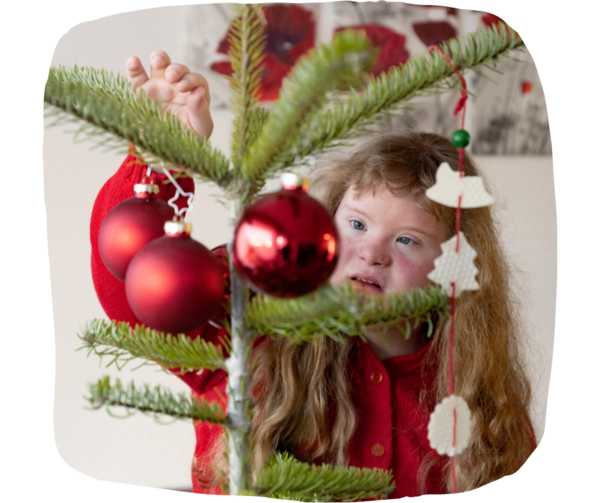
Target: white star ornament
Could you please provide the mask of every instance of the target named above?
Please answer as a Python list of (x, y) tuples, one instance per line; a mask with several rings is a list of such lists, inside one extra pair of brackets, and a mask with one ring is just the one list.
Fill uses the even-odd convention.
[(443, 205), (451, 207), (458, 207), (459, 196), (462, 196), (460, 208), (477, 208), (491, 205), (494, 201), (493, 197), (487, 192), (483, 184), (483, 180), (478, 176), (466, 176), (460, 177), (460, 173), (452, 170), (448, 164), (444, 162), (439, 167), (436, 173), (436, 183), (426, 191), (426, 196), (430, 199)]
[(456, 250), (456, 245), (457, 235), (441, 244), (442, 254), (434, 260), (434, 270), (428, 274), (428, 278), (432, 281), (442, 286), (450, 297), (452, 294), (452, 283), (455, 283), (455, 297), (458, 297), (463, 290), (476, 290), (480, 288), (475, 278), (478, 272), (477, 268), (474, 264), (474, 259), (478, 256), (476, 252), (467, 241), (463, 233), (460, 232), (458, 253)]

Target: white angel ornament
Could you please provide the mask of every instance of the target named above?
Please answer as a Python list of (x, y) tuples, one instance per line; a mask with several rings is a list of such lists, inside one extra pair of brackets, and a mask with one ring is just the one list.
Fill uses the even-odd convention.
[(491, 205), (494, 201), (493, 197), (487, 192), (483, 184), (483, 180), (478, 176), (465, 176), (461, 177), (459, 172), (451, 169), (448, 163), (444, 162), (439, 167), (436, 173), (436, 183), (426, 191), (426, 195), (429, 199), (449, 207), (458, 207), (459, 196), (461, 197), (460, 204), (460, 208), (476, 208)]

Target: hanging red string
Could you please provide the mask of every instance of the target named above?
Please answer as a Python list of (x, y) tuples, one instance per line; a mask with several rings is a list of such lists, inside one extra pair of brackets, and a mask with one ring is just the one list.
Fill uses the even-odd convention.
[(464, 78), (443, 51), (436, 45), (428, 46), (428, 51), (431, 52), (435, 50), (441, 54), (441, 55), (454, 72), (459, 78), (461, 82), (462, 89), (461, 90), (461, 95), (458, 101), (454, 111), (454, 115), (458, 115), (458, 112), (462, 110), (461, 129), (464, 129), (464, 124), (466, 108), (466, 102), (468, 98), (467, 87), (466, 82)]
[[(433, 45), (428, 48), (428, 52), (437, 51), (441, 55), (459, 78), (461, 83), (461, 94), (454, 111), (455, 116), (462, 110), (461, 125), (461, 129), (465, 130), (464, 127), (466, 108), (466, 102), (468, 98), (467, 87), (466, 81), (447, 56), (438, 46)], [(454, 395), (454, 374), (453, 363), (454, 341), (455, 309), (455, 283), (452, 283), (451, 308), (449, 358), (449, 389), (450, 395)], [(459, 196), (457, 205), (456, 216), (456, 245), (455, 250), (458, 254), (459, 249), (460, 227), (460, 213), (462, 196)], [(463, 178), (463, 169), (464, 147), (457, 147), (459, 155), (459, 176)], [(456, 493), (457, 489), (455, 462), (455, 456), (451, 458), (452, 468), (453, 493)], [(456, 447), (456, 426), (457, 422), (456, 409), (453, 410), (453, 447)]]

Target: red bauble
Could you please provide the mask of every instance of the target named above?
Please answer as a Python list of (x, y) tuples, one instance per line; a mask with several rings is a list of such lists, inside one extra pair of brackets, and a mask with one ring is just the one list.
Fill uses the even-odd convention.
[(157, 197), (158, 185), (136, 184), (134, 189), (136, 193), (135, 196), (122, 202), (113, 208), (104, 219), (100, 228), (98, 239), (98, 248), (101, 259), (109, 271), (119, 280), (124, 281), (128, 266), (135, 255), (150, 242), (164, 235), (164, 223), (174, 217), (174, 210), (164, 201)]
[(312, 292), (327, 280), (335, 268), (337, 261), (338, 235), (334, 222), (328, 212), (319, 202), (307, 195), (295, 176), (285, 175), (283, 189), (279, 192), (264, 196), (248, 208), (236, 227), (233, 244), (233, 254), (235, 267), (241, 276), (255, 289), (263, 293), (280, 298), (292, 298)]
[(191, 332), (199, 328), (214, 316), (222, 302), (224, 291), (223, 271), (216, 257), (204, 246), (190, 237), (191, 225), (183, 222), (167, 222), (164, 227), (166, 234), (145, 246), (132, 260), (127, 271), (125, 282), (126, 297), (136, 317), (153, 329), (174, 334)]

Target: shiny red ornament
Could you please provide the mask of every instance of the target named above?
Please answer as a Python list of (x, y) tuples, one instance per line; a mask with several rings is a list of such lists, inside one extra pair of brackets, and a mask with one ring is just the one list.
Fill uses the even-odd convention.
[(101, 224), (98, 237), (98, 248), (101, 259), (109, 271), (119, 280), (124, 281), (128, 266), (135, 255), (150, 242), (164, 235), (164, 223), (174, 217), (174, 210), (164, 201), (157, 197), (159, 186), (151, 184), (135, 184), (135, 196), (120, 203), (111, 210)]
[(203, 245), (190, 237), (191, 224), (171, 221), (164, 224), (165, 234), (147, 245), (132, 260), (127, 271), (125, 282), (126, 297), (136, 317), (153, 329), (174, 334), (191, 332), (199, 328), (214, 316), (222, 302), (224, 291), (223, 271), (216, 257)]
[(333, 219), (325, 208), (318, 202), (310, 197), (294, 175), (284, 177), (283, 189), (279, 192), (264, 196), (248, 208), (236, 226), (232, 248), (233, 252), (234, 264), (241, 277), (248, 281), (253, 288), (263, 293), (280, 298), (292, 298), (310, 293), (323, 284), (334, 271), (338, 257), (338, 235)]

